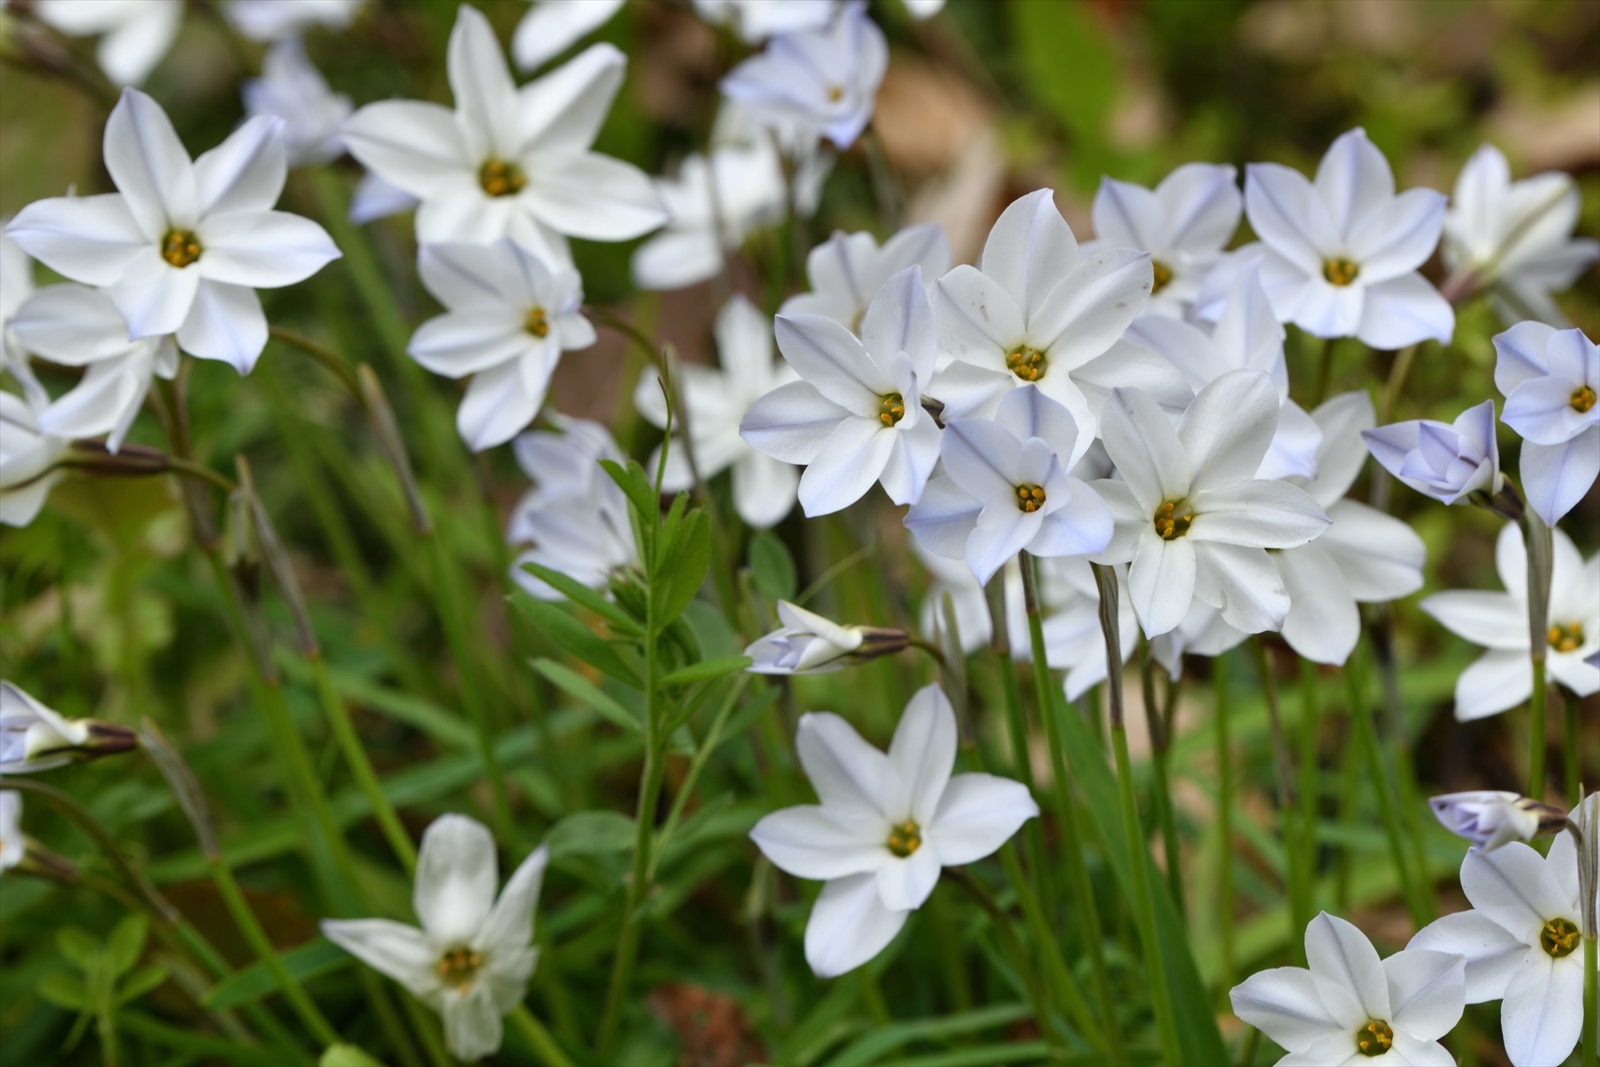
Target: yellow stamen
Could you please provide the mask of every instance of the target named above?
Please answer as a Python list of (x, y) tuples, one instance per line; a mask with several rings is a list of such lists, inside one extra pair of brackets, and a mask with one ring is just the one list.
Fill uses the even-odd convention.
[(1035, 484), (1023, 484), (1015, 487), (1018, 509), (1026, 513), (1038, 512), (1045, 502), (1046, 496), (1043, 488)]
[(490, 197), (502, 197), (518, 193), (526, 186), (526, 179), (523, 171), (516, 163), (490, 158), (483, 163), (479, 171), (480, 185)]
[(1596, 390), (1588, 385), (1582, 385), (1572, 392), (1570, 399), (1570, 406), (1580, 414), (1586, 414), (1593, 408), (1597, 400)]
[(1024, 345), (1019, 345), (1008, 353), (1005, 358), (1005, 365), (1016, 377), (1027, 382), (1036, 382), (1044, 376), (1048, 367), (1048, 361), (1044, 353), (1037, 349)]
[(1165, 540), (1173, 540), (1188, 533), (1195, 515), (1191, 508), (1183, 501), (1165, 501), (1158, 507), (1152, 518), (1157, 533)]
[(1171, 282), (1173, 275), (1172, 269), (1160, 260), (1152, 260), (1153, 282), (1151, 292), (1152, 296), (1157, 294), (1167, 285)]
[(1547, 634), (1549, 646), (1557, 652), (1573, 652), (1582, 647), (1585, 640), (1585, 633), (1581, 622), (1573, 622), (1566, 624), (1551, 624)]
[(908, 819), (905, 823), (891, 826), (890, 835), (886, 845), (893, 855), (902, 858), (909, 857), (921, 847), (922, 842), (919, 824)]
[(1360, 1053), (1368, 1057), (1377, 1057), (1386, 1053), (1392, 1048), (1394, 1035), (1391, 1027), (1386, 1021), (1371, 1019), (1364, 1027), (1355, 1032), (1356, 1042)]
[(177, 268), (185, 268), (199, 259), (202, 250), (196, 235), (191, 231), (175, 228), (168, 231), (163, 237), (160, 254), (164, 261)]
[(881, 395), (878, 419), (887, 427), (895, 426), (905, 415), (905, 405), (902, 395), (897, 392)]
[(527, 314), (525, 321), (525, 328), (526, 332), (538, 338), (544, 338), (548, 335), (550, 327), (547, 319), (545, 310), (541, 307), (534, 307)]
[(1552, 957), (1558, 959), (1573, 953), (1579, 945), (1580, 933), (1576, 925), (1564, 917), (1548, 920), (1541, 929), (1540, 938), (1540, 946)]
[(1325, 279), (1334, 286), (1341, 287), (1347, 287), (1355, 281), (1359, 274), (1359, 266), (1351, 260), (1343, 258), (1333, 258), (1325, 261), (1323, 271)]
[(484, 964), (483, 956), (478, 952), (465, 947), (448, 950), (439, 959), (436, 966), (436, 972), (441, 982), (463, 994), (470, 990), (478, 971)]

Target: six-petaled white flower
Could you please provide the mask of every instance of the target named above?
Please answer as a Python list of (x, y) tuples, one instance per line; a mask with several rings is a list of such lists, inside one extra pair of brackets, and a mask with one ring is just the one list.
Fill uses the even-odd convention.
[[(1455, 718), (1464, 721), (1497, 714), (1530, 699), (1533, 687), (1528, 620), (1526, 555), (1521, 529), (1515, 522), (1504, 525), (1496, 545), (1496, 567), (1506, 591), (1450, 590), (1427, 597), (1418, 605), (1449, 630), (1488, 650), (1461, 673), (1455, 688)], [(1553, 530), (1546, 661), (1549, 676), (1581, 697), (1600, 691), (1600, 670), (1585, 660), (1600, 647), (1600, 553), (1585, 562), (1565, 531)]]
[(1277, 1067), (1320, 1067), (1330, 1064), (1416, 1065), (1420, 1067), (1450, 1067), (1455, 1061), (1438, 1040), (1460, 1020), (1465, 1005), (1466, 961), (1459, 953), (1409, 948), (1382, 960), (1366, 936), (1351, 923), (1323, 912), (1308, 925), (1304, 942), (1309, 968), (1282, 967), (1256, 973), (1229, 993), (1235, 1014), (1288, 1050)]
[(1523, 322), (1493, 339), (1497, 354), (1494, 382), (1507, 399), (1500, 418), (1523, 438), (1520, 468), (1526, 501), (1548, 525), (1554, 525), (1581, 500), (1600, 474), (1600, 348), (1576, 328), (1561, 331), (1540, 322)]
[(110, 298), (126, 320), (130, 339), (175, 334), (180, 347), (194, 356), (228, 362), (242, 374), (249, 372), (266, 344), (267, 324), (255, 288), (278, 288), (309, 277), (340, 254), (324, 230), (310, 220), (273, 209), (287, 174), (280, 119), (251, 118), (216, 148), (191, 161), (162, 107), (139, 90), (125, 89), (107, 124), (104, 139), (105, 163), (119, 193), (38, 201), (21, 210), (6, 231), (26, 252), (71, 280), (108, 288)]
[(1316, 337), (1355, 337), (1377, 349), (1396, 349), (1430, 339), (1448, 343), (1454, 329), (1454, 313), (1444, 298), (1417, 271), (1438, 244), (1446, 197), (1430, 189), (1412, 189), (1396, 196), (1394, 177), (1383, 155), (1358, 127), (1338, 137), (1320, 162), (1314, 184), (1292, 168), (1268, 162), (1248, 167), (1245, 196), (1247, 216), (1267, 250), (1262, 281), (1280, 320), (1291, 321)]
[(1039, 809), (1023, 784), (986, 774), (952, 774), (958, 740), (955, 717), (948, 699), (937, 685), (928, 685), (911, 697), (886, 754), (867, 743), (847, 721), (829, 712), (809, 713), (801, 717), (796, 748), (821, 803), (784, 809), (762, 818), (749, 836), (774, 865), (796, 877), (826, 881), (807, 923), (804, 954), (815, 974), (833, 978), (862, 965), (882, 951), (933, 891), (942, 867), (972, 863), (995, 852)]
[(908, 644), (905, 631), (855, 625), (842, 625), (781, 599), (777, 607), (781, 628), (763, 636), (746, 648), (745, 654), (753, 660), (747, 671), (763, 674), (803, 674), (832, 673), (861, 662), (901, 650)]
[(321, 930), (328, 939), (400, 984), (442, 1016), (448, 1050), (459, 1060), (472, 1062), (497, 1052), (502, 1042), (502, 1018), (522, 1001), (539, 952), (532, 944), (534, 914), (549, 853), (542, 845), (519, 865), (497, 898), (498, 868), (494, 840), (485, 826), (470, 818), (449, 813), (432, 822), (422, 837), (412, 904), (422, 928), (384, 919), (322, 920)]
[(284, 121), (282, 130), (287, 160), (292, 167), (328, 163), (344, 155), (341, 127), (353, 109), (348, 95), (332, 92), (323, 76), (310, 61), (299, 38), (289, 38), (273, 45), (262, 59), (262, 77), (246, 81), (240, 89), (247, 114), (254, 116), (274, 116)]
[(807, 275), (810, 291), (788, 297), (778, 311), (783, 315), (813, 314), (828, 317), (856, 332), (869, 302), (890, 277), (911, 266), (920, 266), (925, 283), (931, 284), (949, 268), (950, 250), (941, 225), (923, 224), (903, 228), (880, 247), (871, 233), (847, 233), (837, 231), (826, 241), (813, 248), (807, 257)]
[(921, 398), (936, 361), (933, 317), (917, 266), (897, 273), (876, 294), (863, 319), (859, 339), (837, 321), (817, 315), (779, 316), (775, 328), (780, 352), (803, 380), (781, 386), (760, 399), (744, 417), (739, 432), (757, 450), (787, 463), (807, 465), (799, 483), (798, 498), (807, 517), (835, 512), (856, 501), (878, 480), (896, 505), (916, 502), (939, 456), (940, 432), (932, 417), (921, 409)]
[(1488, 400), (1462, 413), (1451, 425), (1435, 420), (1413, 420), (1362, 431), (1362, 437), (1374, 458), (1395, 477), (1414, 489), (1449, 505), (1479, 493), (1492, 496), (1500, 491), (1502, 481), (1496, 437), (1494, 403)]

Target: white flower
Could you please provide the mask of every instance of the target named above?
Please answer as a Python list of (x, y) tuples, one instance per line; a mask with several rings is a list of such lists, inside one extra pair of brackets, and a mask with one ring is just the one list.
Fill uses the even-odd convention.
[(415, 196), (388, 182), (374, 172), (368, 171), (360, 179), (352, 196), (348, 211), (348, 218), (353, 223), (359, 225), (415, 209), (419, 202)]
[(1313, 419), (1289, 397), (1287, 369), (1283, 352), (1283, 331), (1259, 282), (1259, 260), (1253, 259), (1243, 264), (1234, 276), (1223, 311), (1210, 334), (1176, 317), (1144, 315), (1129, 327), (1125, 339), (1158, 353), (1180, 372), (1189, 388), (1196, 393), (1229, 370), (1254, 369), (1271, 376), (1280, 400), (1278, 428), (1256, 477), (1272, 479), (1295, 475), (1310, 477), (1316, 473), (1316, 456), (1322, 433)]
[(900, 651), (908, 645), (905, 631), (856, 625), (842, 625), (780, 599), (777, 610), (783, 627), (758, 639), (744, 650), (754, 662), (746, 669), (752, 673), (785, 675), (831, 673), (870, 659)]
[[(1459, 676), (1455, 691), (1455, 716), (1461, 722), (1496, 714), (1531, 699), (1532, 671), (1529, 655), (1526, 554), (1521, 529), (1515, 522), (1504, 525), (1496, 545), (1496, 567), (1506, 592), (1456, 590), (1438, 593), (1424, 599), (1419, 606), (1449, 630), (1488, 650)], [(1600, 553), (1585, 562), (1569, 537), (1557, 528), (1553, 535), (1546, 660), (1548, 676), (1581, 697), (1600, 691), (1600, 669), (1584, 661), (1600, 647)]]
[(1583, 950), (1581, 941), (1577, 853), (1571, 836), (1563, 832), (1552, 843), (1547, 859), (1526, 844), (1511, 842), (1491, 852), (1475, 848), (1466, 852), (1460, 873), (1462, 889), (1474, 909), (1442, 917), (1417, 933), (1407, 948), (1461, 954), (1466, 960), (1466, 1001), (1470, 1004), (1502, 999), (1502, 1034), (1507, 1057), (1518, 1067), (1563, 1063), (1577, 1043), (1583, 1025)]
[(1113, 533), (1112, 513), (1092, 487), (1068, 473), (1086, 444), (1067, 409), (1030, 384), (1005, 395), (993, 419), (961, 419), (948, 422), (942, 435), (940, 457), (945, 475), (931, 479), (918, 502), (909, 510), (904, 523), (926, 547), (942, 555), (965, 558), (979, 582), (985, 584), (1005, 562), (1023, 550), (1044, 557), (1089, 555), (1104, 551)]
[(1383, 155), (1358, 127), (1338, 137), (1322, 159), (1313, 185), (1298, 172), (1275, 163), (1253, 164), (1248, 167), (1245, 198), (1247, 218), (1267, 249), (1262, 281), (1280, 320), (1291, 321), (1316, 337), (1357, 337), (1372, 348), (1397, 349), (1429, 339), (1448, 342), (1454, 330), (1454, 313), (1443, 297), (1417, 272), (1438, 243), (1446, 197), (1430, 189), (1413, 189), (1396, 196), (1393, 174)]
[(940, 431), (919, 403), (936, 360), (933, 317), (918, 268), (912, 267), (893, 276), (873, 299), (863, 320), (860, 339), (835, 321), (818, 315), (778, 316), (774, 328), (781, 353), (804, 380), (784, 385), (762, 397), (746, 414), (739, 429), (744, 439), (759, 451), (787, 463), (808, 465), (800, 480), (798, 497), (807, 516), (827, 515), (856, 501), (878, 480), (896, 505), (916, 502), (938, 457)]
[(527, 71), (537, 68), (610, 20), (624, 5), (624, 0), (534, 0), (514, 31), (511, 47), (512, 56), (520, 69)]
[(872, 959), (895, 937), (911, 912), (927, 901), (943, 867), (975, 862), (998, 850), (1039, 809), (1024, 785), (986, 774), (951, 775), (958, 741), (954, 714), (946, 696), (935, 683), (919, 690), (908, 704), (886, 755), (868, 744), (847, 721), (829, 712), (802, 715), (795, 747), (821, 803), (784, 809), (764, 817), (750, 832), (751, 838), (774, 865), (797, 877), (826, 881), (808, 921), (805, 938), (806, 960), (819, 977), (838, 977)]
[(20, 351), (16, 346), (10, 332), (10, 323), (17, 310), (35, 290), (31, 258), (3, 232), (10, 219), (0, 219), (0, 359), (20, 358)]
[(245, 37), (260, 41), (275, 41), (295, 36), (306, 29), (319, 25), (331, 30), (343, 29), (352, 22), (365, 0), (230, 0), (223, 8), (224, 14)]
[(1288, 483), (1254, 478), (1276, 429), (1279, 400), (1268, 376), (1256, 370), (1238, 370), (1222, 375), (1198, 394), (1176, 427), (1154, 399), (1138, 389), (1115, 389), (1102, 414), (1102, 442), (1124, 481), (1102, 480), (1094, 484), (1111, 508), (1117, 524), (1112, 542), (1098, 562), (1130, 562), (1128, 582), (1133, 605), (1146, 635), (1153, 638), (1178, 626), (1196, 599), (1219, 609), (1227, 623), (1250, 634), (1281, 627), (1291, 601), (1266, 549), (1298, 547), (1319, 536), (1329, 523), (1321, 508), (1305, 491)]
[(216, 148), (191, 161), (161, 106), (138, 90), (125, 89), (107, 124), (104, 141), (105, 163), (120, 193), (94, 196), (57, 198), (34, 202), (17, 215), (6, 231), (26, 252), (73, 281), (105, 287), (134, 339), (176, 333), (179, 346), (196, 357), (225, 361), (248, 374), (267, 342), (267, 324), (255, 289), (282, 287), (307, 278), (340, 254), (322, 228), (309, 220), (272, 209), (285, 183), (286, 166), (279, 119), (257, 117), (248, 121)]
[(1501, 482), (1493, 400), (1487, 400), (1459, 415), (1452, 425), (1433, 420), (1413, 420), (1362, 431), (1362, 437), (1375, 459), (1398, 479), (1414, 489), (1447, 504), (1457, 503), (1472, 494), (1481, 492), (1491, 496), (1498, 492)]
[[(760, 453), (740, 435), (740, 422), (753, 405), (770, 391), (798, 380), (792, 368), (774, 359), (772, 321), (741, 295), (734, 295), (719, 311), (714, 328), (721, 369), (691, 363), (680, 365), (676, 385), (684, 410), (674, 413), (676, 431), (688, 426), (695, 466), (705, 480), (731, 467), (734, 505), (741, 518), (753, 528), (773, 527), (790, 513), (796, 500), (799, 475), (793, 465)], [(642, 374), (635, 392), (635, 404), (646, 420), (665, 430), (668, 412), (657, 374)], [(675, 435), (669, 450), (662, 489), (673, 492), (690, 487), (694, 479), (681, 435)], [(655, 471), (660, 455), (659, 448), (646, 469)]]
[(747, 44), (758, 44), (774, 35), (821, 29), (834, 15), (836, 0), (693, 0), (696, 11), (703, 19), (714, 24), (732, 26)]
[(1409, 948), (1381, 961), (1368, 938), (1352, 924), (1323, 912), (1308, 924), (1305, 941), (1308, 968), (1282, 967), (1257, 973), (1229, 992), (1235, 1015), (1259, 1029), (1290, 1053), (1278, 1061), (1278, 1067), (1321, 1067), (1329, 1064), (1420, 1065), (1450, 1067), (1456, 1062), (1438, 1040), (1458, 1022), (1464, 1010), (1466, 961), (1461, 954)]
[[(1047, 662), (1052, 669), (1065, 671), (1064, 689), (1067, 700), (1075, 700), (1107, 678), (1107, 660), (1099, 615), (1100, 602), (1097, 584), (1087, 561), (1073, 558), (1039, 559), (1042, 626)], [(1118, 624), (1122, 659), (1125, 664), (1138, 647), (1138, 621), (1127, 592), (1125, 567), (1115, 568), (1119, 587)], [(1031, 649), (1023, 638), (1014, 643), (1013, 654), (1020, 659), (1031, 659)]]
[(1600, 473), (1600, 350), (1579, 328), (1559, 331), (1548, 325), (1531, 321), (1518, 324), (1493, 339), (1497, 354), (1494, 382), (1507, 399), (1500, 418), (1524, 439), (1521, 456), (1522, 487), (1527, 503), (1551, 527), (1582, 499)]
[(246, 113), (252, 116), (275, 116), (283, 120), (283, 135), (287, 160), (292, 167), (332, 162), (344, 154), (341, 126), (351, 113), (352, 106), (348, 95), (331, 92), (325, 79), (309, 60), (299, 38), (289, 38), (274, 44), (262, 59), (262, 78), (246, 80), (241, 89)]
[(170, 48), (178, 34), (185, 6), (184, 0), (37, 0), (32, 9), (40, 20), (65, 34), (73, 36), (102, 36), (96, 51), (96, 60), (109, 80), (117, 85), (140, 85)]
[(50, 490), (62, 476), (62, 471), (50, 469), (70, 447), (67, 439), (46, 434), (39, 429), (38, 418), (50, 404), (50, 398), (29, 369), (25, 357), (18, 351), (7, 356), (5, 367), (23, 387), (23, 396), (0, 391), (0, 524), (23, 528), (31, 523), (41, 510)]
[(514, 560), (510, 576), (532, 595), (546, 599), (564, 599), (564, 595), (521, 568), (528, 561), (560, 572), (594, 589), (604, 589), (613, 573), (638, 562), (625, 495), (598, 464), (603, 457), (620, 463), (623, 457), (607, 429), (600, 424), (551, 413), (551, 419), (563, 432), (540, 431), (521, 434), (513, 445), (520, 466), (536, 484), (518, 502), (511, 515), (507, 533), (508, 544), (525, 548)]
[(888, 48), (882, 31), (868, 18), (865, 3), (851, 3), (824, 26), (774, 35), (765, 51), (743, 61), (721, 80), (721, 88), (726, 97), (742, 105), (763, 121), (779, 124), (796, 123), (812, 128), (842, 150), (851, 147), (872, 118), (877, 91), (888, 67)]
[(682, 288), (714, 278), (723, 268), (725, 254), (737, 250), (752, 232), (777, 223), (784, 215), (787, 195), (781, 159), (769, 138), (746, 145), (713, 145), (709, 165), (705, 156), (692, 153), (681, 162), (676, 179), (656, 178), (655, 186), (671, 218), (666, 227), (639, 246), (631, 262), (634, 283), (643, 289), (666, 290)]
[(408, 354), (428, 370), (452, 378), (473, 376), (458, 410), (457, 427), (462, 437), (475, 452), (507, 442), (532, 422), (544, 401), (552, 374), (563, 351), (590, 347), (597, 338), (593, 327), (581, 313), (581, 279), (571, 267), (553, 266), (518, 245), (504, 239), (487, 247), (461, 244), (424, 245), (419, 252), (419, 270), (425, 286), (448, 310), (418, 327), (407, 348)]
[(712, 148), (727, 147), (764, 151), (775, 150), (788, 163), (789, 185), (787, 196), (791, 198), (794, 212), (807, 219), (814, 215), (819, 205), (823, 184), (835, 161), (835, 153), (823, 144), (817, 130), (803, 123), (758, 117), (734, 101), (724, 98), (712, 130), (711, 142)]
[(16, 867), (22, 860), (26, 851), (26, 845), (20, 823), (22, 807), (21, 793), (13, 790), (0, 791), (0, 872)]
[(415, 226), (419, 243), (488, 244), (507, 236), (537, 254), (565, 262), (570, 259), (565, 236), (613, 242), (639, 236), (664, 223), (666, 215), (646, 175), (630, 164), (589, 150), (622, 82), (626, 60), (616, 48), (601, 43), (518, 90), (487, 19), (474, 8), (462, 4), (450, 38), (447, 67), (456, 109), (418, 101), (388, 100), (361, 107), (343, 127), (349, 152), (383, 179), (421, 200)]
[(868, 303), (890, 277), (911, 266), (920, 266), (925, 283), (931, 283), (949, 268), (950, 250), (942, 227), (935, 223), (904, 227), (880, 247), (870, 232), (847, 234), (838, 230), (826, 241), (813, 248), (807, 258), (807, 276), (812, 291), (793, 295), (785, 300), (778, 313), (788, 316), (803, 314), (826, 316), (854, 331), (859, 328)]
[(518, 866), (497, 899), (498, 867), (493, 837), (483, 825), (468, 817), (448, 813), (434, 821), (423, 834), (412, 902), (422, 929), (385, 919), (323, 920), (320, 928), (328, 939), (402, 985), (443, 1018), (447, 1046), (454, 1057), (469, 1062), (494, 1054), (502, 1043), (502, 1018), (522, 1001), (539, 952), (532, 944), (533, 916), (548, 858), (548, 849), (541, 845)]
[(1429, 805), (1439, 822), (1453, 833), (1470, 841), (1476, 850), (1490, 852), (1512, 841), (1530, 841), (1542, 833), (1560, 831), (1567, 821), (1559, 810), (1513, 792), (1499, 791), (1468, 791), (1434, 796), (1429, 799)]
[(52, 769), (71, 763), (127, 751), (136, 746), (134, 734), (126, 728), (90, 719), (68, 719), (41, 703), (9, 681), (0, 681), (0, 775), (31, 773)]
[(1152, 190), (1135, 184), (1103, 177), (1091, 210), (1096, 239), (1082, 244), (1082, 251), (1091, 254), (1103, 248), (1134, 248), (1152, 254), (1153, 285), (1145, 313), (1181, 317), (1195, 303), (1201, 282), (1220, 259), (1222, 251), (1237, 229), (1243, 208), (1234, 166), (1197, 163), (1181, 164)]
[(1312, 414), (1323, 438), (1316, 455), (1316, 477), (1286, 479), (1306, 490), (1327, 515), (1331, 525), (1315, 541), (1276, 553), (1274, 559), (1291, 603), (1281, 631), (1285, 640), (1299, 655), (1315, 662), (1344, 664), (1359, 639), (1361, 624), (1357, 603), (1388, 602), (1421, 589), (1426, 552), (1424, 542), (1408, 525), (1367, 504), (1344, 498), (1367, 458), (1359, 434), (1374, 424), (1373, 404), (1365, 391), (1355, 391), (1329, 399)]
[(1505, 155), (1497, 148), (1486, 143), (1473, 154), (1459, 175), (1450, 207), (1443, 216), (1443, 260), (1449, 270), (1469, 269), (1477, 273), (1481, 284), (1491, 285), (1497, 311), (1508, 324), (1531, 317), (1560, 327), (1568, 324), (1550, 294), (1570, 287), (1584, 270), (1600, 256), (1600, 243), (1589, 237), (1573, 238), (1579, 215), (1579, 190), (1569, 174), (1552, 172), (1513, 182)]
[(1070, 411), (1081, 433), (1098, 437), (1098, 410), (1112, 386), (1139, 386), (1153, 392), (1162, 403), (1181, 408), (1192, 395), (1173, 366), (1154, 354), (1118, 341), (1146, 301), (1152, 282), (1149, 254), (1130, 249), (1103, 249), (1091, 256), (1081, 255), (1071, 229), (1056, 209), (1050, 189), (1041, 189), (1008, 205), (989, 233), (978, 267), (957, 266), (938, 281), (934, 298), (941, 353), (954, 361), (942, 366), (930, 392), (945, 405), (946, 418), (991, 415), (1006, 392), (1030, 382)]

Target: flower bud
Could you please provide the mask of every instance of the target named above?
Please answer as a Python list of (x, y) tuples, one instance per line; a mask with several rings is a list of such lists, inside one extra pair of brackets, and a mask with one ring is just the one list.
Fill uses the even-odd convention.
[(1452, 832), (1472, 842), (1475, 848), (1486, 852), (1512, 841), (1530, 841), (1536, 837), (1560, 832), (1567, 824), (1567, 816), (1559, 809), (1512, 792), (1498, 791), (1470, 791), (1430, 797), (1430, 807), (1442, 825)]
[(1430, 420), (1413, 420), (1362, 431), (1362, 436), (1374, 458), (1394, 476), (1417, 491), (1451, 505), (1480, 492), (1491, 496), (1498, 492), (1502, 481), (1495, 432), (1495, 411), (1492, 399), (1467, 410), (1451, 424)]
[(777, 610), (784, 627), (757, 640), (744, 651), (754, 661), (747, 671), (765, 674), (796, 674), (829, 673), (884, 655), (896, 653), (907, 646), (910, 636), (903, 630), (863, 626), (843, 626), (781, 600)]
[(134, 749), (137, 743), (134, 733), (128, 728), (90, 719), (68, 719), (42, 704), (9, 681), (0, 681), (0, 775), (36, 772)]

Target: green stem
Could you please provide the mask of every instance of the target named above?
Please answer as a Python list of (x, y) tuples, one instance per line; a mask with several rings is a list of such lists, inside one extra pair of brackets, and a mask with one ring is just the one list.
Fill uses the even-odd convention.
[(1234, 983), (1234, 926), (1232, 825), (1233, 783), (1231, 741), (1229, 735), (1229, 694), (1226, 655), (1217, 655), (1211, 663), (1214, 700), (1214, 737), (1218, 779), (1218, 829), (1219, 847), (1218, 870), (1218, 913), (1221, 953), (1220, 989), (1230, 990)]
[(355, 372), (333, 349), (301, 333), (275, 325), (269, 327), (269, 337), (300, 350), (332, 373), (359, 404), (364, 405), (364, 397)]
[(1304, 854), (1303, 835), (1309, 832), (1309, 826), (1302, 826), (1298, 817), (1297, 791), (1294, 785), (1292, 764), (1283, 727), (1275, 678), (1264, 642), (1258, 637), (1252, 642), (1259, 676), (1268, 711), (1270, 739), (1274, 763), (1278, 803), (1286, 860), (1286, 877), (1289, 891), (1290, 945), (1295, 947), (1295, 959), (1304, 964), (1300, 936), (1311, 920), (1312, 887), (1303, 863)]
[(572, 1067), (572, 1061), (555, 1041), (553, 1037), (525, 1005), (520, 1005), (509, 1015), (513, 1025), (528, 1042), (546, 1067)]
[(1153, 659), (1146, 641), (1140, 640), (1138, 647), (1142, 694), (1151, 746), (1152, 786), (1152, 800), (1161, 829), (1168, 885), (1180, 919), (1186, 921), (1185, 897), (1181, 864), (1181, 849), (1170, 791), (1169, 772), (1169, 724), (1164, 721), (1161, 706), (1157, 701)]
[(1600, 998), (1597, 994), (1597, 969), (1600, 965), (1600, 961), (1597, 957), (1597, 939), (1591, 936), (1583, 938), (1584, 964), (1583, 1012), (1584, 1028), (1582, 1040), (1582, 1067), (1597, 1067), (1600, 1063)]
[(1331, 380), (1333, 360), (1334, 339), (1330, 337), (1323, 340), (1318, 361), (1316, 385), (1310, 408), (1314, 408), (1321, 405), (1326, 398)]
[(856, 973), (862, 997), (875, 1026), (881, 1028), (891, 1025), (892, 1019), (875, 975), (869, 967), (861, 967)]
[(1389, 842), (1392, 862), (1401, 876), (1403, 896), (1412, 918), (1419, 928), (1426, 923), (1427, 908), (1418, 901), (1419, 888), (1409, 864), (1399, 816), (1389, 786), (1389, 774), (1360, 681), (1354, 671), (1348, 668), (1344, 671), (1349, 693), (1351, 723), (1359, 744), (1366, 755), (1374, 780), (1373, 785), (1379, 801), (1381, 816)]
[(245, 898), (226, 862), (219, 855), (208, 863), (213, 879), (233, 920), (259, 960), (271, 974), (296, 1015), (322, 1046), (339, 1044), (339, 1035), (308, 996), (275, 950)]
[(1530, 769), (1527, 795), (1537, 800), (1544, 800), (1546, 739), (1545, 722), (1548, 701), (1546, 668), (1548, 608), (1552, 577), (1552, 532), (1532, 507), (1523, 507), (1522, 526), (1526, 548), (1528, 619), (1533, 686), (1530, 702)]
[(752, 676), (741, 673), (721, 704), (710, 728), (695, 755), (681, 785), (677, 789), (669, 812), (655, 843), (647, 876), (652, 882), (661, 860), (709, 758), (720, 742), (721, 735), (732, 712)]
[(1380, 399), (1376, 417), (1376, 425), (1383, 425), (1388, 422), (1393, 412), (1418, 349), (1418, 345), (1411, 345), (1401, 350), (1396, 357)]

